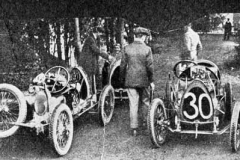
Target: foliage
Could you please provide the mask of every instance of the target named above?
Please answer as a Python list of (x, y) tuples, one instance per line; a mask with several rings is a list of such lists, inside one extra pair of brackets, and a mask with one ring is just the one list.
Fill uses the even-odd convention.
[(196, 31), (206, 33), (210, 31), (218, 29), (219, 25), (222, 24), (223, 26), (223, 22), (225, 18), (226, 17), (222, 14), (218, 13), (214, 14), (205, 15), (205, 16), (193, 21), (193, 29)]
[(123, 0), (100, 1), (92, 0), (71, 1), (67, 0), (53, 0), (49, 1), (39, 0), (21, 0), (15, 1), (13, 0), (1, 1), (2, 8), (8, 13), (8, 17), (11, 18), (15, 16), (26, 19), (27, 18), (35, 19), (38, 18), (43, 18), (56, 17), (60, 18), (91, 17), (121, 17), (133, 22), (152, 29), (156, 31), (165, 31), (169, 29), (174, 29), (180, 27), (188, 22), (190, 22), (195, 19), (202, 17), (211, 13), (222, 13), (228, 11), (235, 12), (238, 10), (238, 6), (232, 1), (221, 2), (218, 0), (197, 0), (173, 0), (169, 1), (163, 0), (133, 0), (135, 1)]
[[(22, 0), (17, 1), (11, 0), (0, 2), (1, 11), (0, 16), (4, 21), (7, 30), (11, 44), (7, 50), (2, 50), (1, 59), (3, 59), (1, 66), (3, 66), (0, 70), (3, 72), (17, 72), (21, 71), (29, 73), (43, 71), (54, 65), (59, 65), (68, 66), (70, 49), (75, 48), (75, 26), (74, 18), (79, 16), (80, 22), (80, 36), (82, 45), (93, 28), (97, 26), (105, 27), (105, 40), (108, 47), (108, 51), (112, 52), (114, 43), (121, 43), (121, 36), (122, 32), (126, 32), (131, 43), (133, 37), (133, 27), (137, 24), (150, 28), (154, 31), (163, 33), (172, 30), (181, 30), (182, 26), (191, 21), (200, 17), (204, 17), (217, 8), (213, 6), (219, 3), (217, 0), (211, 2), (207, 1), (174, 0), (168, 1), (163, 0), (143, 1), (139, 0), (131, 1), (95, 1), (91, 0), (80, 2), (81, 1), (55, 0), (52, 1)], [(158, 39), (153, 45), (154, 52), (159, 54), (163, 52), (161, 43)], [(205, 25), (203, 29), (208, 31), (209, 27)], [(122, 24), (122, 18), (126, 18)], [(205, 24), (200, 20), (199, 24)], [(171, 47), (171, 41), (167, 44)], [(207, 19), (202, 18), (205, 23)], [(53, 42), (56, 44), (51, 48)], [(75, 56), (78, 54), (75, 50)], [(1, 80), (5, 82), (9, 80)], [(60, 40), (63, 39), (64, 43)]]
[[(6, 82), (26, 86), (26, 84), (16, 83), (19, 79), (23, 80), (28, 83), (29, 80), (27, 80), (38, 72), (45, 71), (51, 67), (57, 65), (68, 66), (69, 64), (68, 58), (70, 58), (70, 48), (75, 48), (75, 30), (74, 19), (70, 18), (66, 18), (56, 19), (52, 18), (30, 19), (25, 20), (15, 19), (12, 20), (5, 18), (2, 26), (8, 36), (4, 38), (9, 41), (2, 42), (2, 45), (9, 46), (0, 51), (3, 53), (0, 56), (2, 61), (0, 70), (5, 76), (0, 79), (1, 82)], [(84, 43), (84, 41), (94, 27), (99, 26), (104, 27), (109, 34), (107, 39), (110, 39), (113, 47), (113, 43), (117, 43), (114, 40), (119, 32), (117, 25), (117, 18), (102, 18), (86, 17), (84, 18), (80, 18), (80, 28), (81, 42)], [(8, 72), (12, 74), (4, 74)], [(6, 65), (11, 64), (13, 65)], [(33, 74), (26, 74), (31, 73)], [(20, 77), (18, 76), (23, 75)]]

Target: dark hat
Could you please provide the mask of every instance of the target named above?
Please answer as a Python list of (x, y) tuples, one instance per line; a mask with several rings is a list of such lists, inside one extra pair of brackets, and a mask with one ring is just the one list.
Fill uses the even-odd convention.
[(150, 31), (147, 29), (142, 27), (138, 27), (134, 29), (134, 34), (141, 34), (150, 35)]

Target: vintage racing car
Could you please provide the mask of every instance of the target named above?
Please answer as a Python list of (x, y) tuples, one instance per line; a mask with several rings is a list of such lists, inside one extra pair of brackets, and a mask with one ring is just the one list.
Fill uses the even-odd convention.
[(240, 102), (234, 102), (232, 95), (232, 87), (230, 82), (223, 84), (221, 82), (221, 77), (218, 66), (211, 61), (202, 59), (195, 62), (193, 61), (185, 60), (177, 62), (173, 68), (174, 75), (172, 78), (170, 73), (166, 84), (165, 97), (164, 99), (156, 98), (152, 101), (148, 116), (148, 126), (152, 142), (156, 147), (160, 147), (166, 140), (168, 132), (177, 133), (194, 134), (196, 138), (200, 134), (219, 135), (230, 132), (230, 141), (233, 152), (239, 150), (240, 138), (239, 133), (240, 129), (239, 120)]
[(35, 129), (37, 134), (44, 132), (47, 133), (53, 148), (60, 157), (67, 154), (71, 146), (73, 139), (73, 120), (77, 118), (86, 112), (93, 112), (99, 115), (100, 122), (103, 126), (109, 123), (112, 117), (115, 103), (114, 90), (112, 86), (108, 84), (100, 91), (96, 91), (96, 85), (93, 85), (95, 90), (91, 96), (89, 81), (87, 75), (81, 67), (75, 67), (69, 70), (61, 66), (54, 66), (48, 70), (45, 74), (43, 72), (34, 78), (32, 83), (29, 87), (28, 91), (22, 92), (16, 87), (10, 84), (0, 84), (0, 138), (8, 137), (14, 134), (20, 126), (27, 127)]

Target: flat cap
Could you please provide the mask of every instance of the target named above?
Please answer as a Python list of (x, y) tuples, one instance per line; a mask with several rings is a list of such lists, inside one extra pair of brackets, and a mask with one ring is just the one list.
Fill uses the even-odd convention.
[(138, 27), (134, 29), (134, 34), (141, 34), (150, 35), (150, 31), (147, 29), (142, 27)]

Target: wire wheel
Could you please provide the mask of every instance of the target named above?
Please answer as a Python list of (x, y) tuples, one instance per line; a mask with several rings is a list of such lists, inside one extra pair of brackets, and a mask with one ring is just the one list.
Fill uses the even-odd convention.
[(164, 105), (162, 101), (162, 100), (158, 99), (154, 99), (149, 110), (148, 115), (148, 128), (150, 132), (150, 135), (152, 143), (157, 147), (159, 147), (166, 141), (167, 133), (167, 128), (164, 124), (164, 122), (166, 119), (166, 114), (164, 109)]
[(23, 93), (16, 87), (10, 84), (0, 84), (0, 138), (3, 138), (8, 137), (12, 135), (18, 130), (19, 126), (14, 125), (14, 123), (21, 123), (25, 121), (27, 112), (27, 108), (25, 99)]
[(103, 126), (107, 125), (110, 121), (113, 115), (114, 108), (115, 102), (114, 90), (112, 86), (110, 85), (106, 85), (108, 86), (105, 86), (100, 96), (99, 107), (99, 112), (100, 124)]
[(230, 141), (233, 153), (234, 152), (235, 152), (239, 150), (240, 142), (240, 127), (239, 120), (240, 106), (240, 102), (236, 102), (234, 106), (233, 112), (231, 120), (230, 131)]
[(65, 104), (59, 104), (61, 105), (57, 106), (53, 112), (51, 119), (49, 131), (49, 136), (51, 140), (52, 145), (54, 149), (59, 156), (63, 156), (63, 155), (67, 154), (71, 147), (72, 142), (73, 138), (73, 119), (71, 111), (67, 105)]
[(225, 117), (229, 120), (231, 118), (232, 104), (233, 106), (232, 95), (232, 87), (231, 83), (227, 82), (225, 85), (225, 97), (226, 95), (225, 102), (225, 106), (226, 112)]

